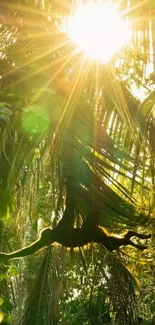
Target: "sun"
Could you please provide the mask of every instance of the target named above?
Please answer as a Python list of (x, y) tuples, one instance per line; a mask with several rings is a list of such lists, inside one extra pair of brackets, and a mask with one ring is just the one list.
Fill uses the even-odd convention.
[(128, 40), (130, 36), (130, 32), (129, 23), (125, 20), (121, 19), (121, 15), (112, 4), (106, 3), (91, 3), (81, 5), (74, 14), (69, 20), (67, 26), (67, 33), (73, 42), (77, 44), (80, 50), (83, 50), (87, 56), (95, 60), (99, 60), (103, 63), (107, 62), (118, 52), (126, 45)]

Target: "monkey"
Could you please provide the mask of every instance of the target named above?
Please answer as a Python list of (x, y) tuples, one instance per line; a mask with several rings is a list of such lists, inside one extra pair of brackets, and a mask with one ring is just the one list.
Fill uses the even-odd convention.
[(98, 207), (96, 208), (95, 209), (96, 215), (95, 219), (91, 210), (88, 214), (86, 221), (84, 222), (82, 227), (86, 229), (84, 230), (87, 231), (92, 234), (92, 238), (93, 237), (92, 241), (102, 245), (111, 251), (119, 249), (120, 246), (125, 246), (129, 245), (137, 248), (141, 250), (147, 249), (147, 247), (140, 244), (136, 244), (132, 241), (131, 240), (132, 237), (136, 237), (142, 239), (147, 239), (151, 238), (151, 234), (140, 234), (135, 231), (130, 230), (126, 232), (119, 235), (116, 235), (108, 232), (107, 229), (99, 225), (99, 211)]
[[(121, 246), (125, 246), (130, 245), (138, 249), (143, 250), (147, 248), (146, 246), (139, 244), (134, 243), (131, 239), (133, 236), (142, 239), (149, 239), (151, 236), (151, 234), (140, 234), (135, 231), (130, 230), (123, 234), (119, 235), (114, 235), (110, 233), (103, 227), (99, 226), (99, 207), (95, 208), (89, 212), (86, 219), (83, 223), (81, 227), (74, 228), (73, 222), (74, 212), (77, 194), (77, 190), (79, 189), (79, 185), (77, 186), (75, 179), (71, 177), (69, 177), (66, 183), (66, 208), (62, 218), (59, 222), (53, 229), (49, 227), (43, 229), (38, 240), (26, 247), (18, 250), (11, 253), (0, 253), (0, 259), (9, 259), (21, 257), (29, 255), (34, 253), (44, 247), (57, 243), (69, 248), (80, 247), (92, 242), (99, 244), (103, 247), (110, 251), (118, 250)], [(82, 196), (84, 192), (85, 198), (89, 196), (82, 190)]]
[(99, 244), (104, 247), (111, 252), (120, 248), (118, 247), (130, 245), (138, 249), (143, 250), (148, 248), (140, 244), (135, 244), (131, 239), (133, 236), (142, 239), (149, 239), (151, 236), (151, 234), (140, 234), (134, 231), (128, 231), (124, 234), (120, 235), (114, 235), (109, 233), (102, 227), (98, 225), (94, 227), (87, 227), (84, 225), (80, 228), (63, 227), (58, 225), (52, 229), (50, 227), (43, 229), (40, 236), (38, 240), (28, 246), (24, 248), (11, 253), (0, 253), (0, 259), (9, 259), (21, 257), (29, 255), (34, 253), (42, 248), (54, 244), (52, 243), (57, 243), (61, 244), (66, 247), (71, 248), (80, 247), (92, 242)]

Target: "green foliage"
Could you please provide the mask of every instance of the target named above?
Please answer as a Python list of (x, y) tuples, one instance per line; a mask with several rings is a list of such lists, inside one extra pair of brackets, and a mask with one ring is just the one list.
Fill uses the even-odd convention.
[(12, 319), (11, 314), (10, 314), (13, 308), (13, 306), (9, 300), (5, 298), (1, 297), (0, 298), (0, 324), (10, 324), (12, 323)]
[[(8, 104), (4, 102), (0, 102), (0, 120), (2, 120), (7, 123), (10, 121), (10, 116), (12, 115), (12, 111), (9, 109), (7, 107)], [(2, 121), (1, 122), (2, 124)]]
[(93, 322), (99, 325), (102, 324), (111, 324), (111, 318), (109, 314), (109, 308), (108, 304), (104, 303), (104, 297), (102, 298), (103, 302), (100, 301), (100, 307), (97, 300), (98, 298), (94, 296), (93, 301), (92, 300), (90, 304), (90, 300), (78, 298), (74, 298), (70, 301), (63, 305), (63, 302), (62, 304), (60, 314), (60, 320), (58, 324), (70, 325), (74, 324), (76, 325), (80, 323), (82, 325), (91, 325), (92, 323)]
[(14, 201), (11, 193), (9, 189), (2, 187), (0, 187), (0, 218), (2, 219), (3, 217), (7, 217), (11, 215), (14, 211)]
[[(116, 56), (109, 64), (101, 66), (88, 62), (83, 66), (83, 54), (76, 51), (66, 35), (58, 27), (73, 8), (73, 1), (40, 1), (26, 0), (24, 1), (3, 1), (1, 5), (1, 42), (0, 79), (1, 83), (0, 100), (0, 216), (4, 221), (4, 229), (0, 229), (0, 251), (13, 251), (34, 241), (38, 236), (38, 228), (56, 224), (64, 210), (65, 198), (64, 181), (69, 174), (75, 175), (81, 185), (89, 191), (96, 204), (101, 207), (100, 224), (107, 226), (115, 233), (125, 228), (141, 226), (140, 232), (144, 227), (153, 232), (154, 197), (155, 169), (154, 155), (155, 151), (154, 136), (155, 131), (154, 118), (154, 91), (149, 84), (150, 80), (145, 74), (149, 58), (150, 42), (154, 43), (154, 28), (150, 33), (150, 8), (154, 8), (154, 1), (137, 5), (137, 1), (121, 1), (120, 6), (126, 13), (126, 6), (132, 6), (132, 10), (128, 10), (128, 16), (136, 18), (133, 23), (134, 35), (131, 48), (123, 52), (120, 57)], [(130, 313), (135, 312), (132, 302), (128, 300), (130, 290), (132, 299), (135, 291), (138, 298), (139, 313), (145, 319), (144, 324), (151, 324), (154, 312), (153, 275), (152, 277), (154, 247), (140, 254), (128, 248), (116, 254), (122, 261), (115, 259), (115, 255), (106, 259), (106, 252), (102, 250), (101, 257), (97, 259), (99, 248), (82, 250), (80, 259), (76, 257), (71, 262), (68, 252), (55, 246), (51, 254), (49, 249), (42, 260), (42, 253), (22, 261), (14, 261), (7, 266), (0, 262), (0, 293), (1, 323), (17, 325), (18, 321), (23, 325), (55, 325), (61, 322), (66, 325), (79, 323), (83, 325), (108, 323), (109, 308), (113, 323), (117, 322), (115, 318), (119, 315), (119, 325)], [(77, 197), (75, 218), (78, 227), (92, 207), (84, 198)], [(135, 85), (143, 87), (148, 95), (143, 103), (135, 97), (130, 89)], [(124, 266), (125, 264), (137, 281), (142, 283), (142, 289), (136, 288), (130, 273)], [(106, 271), (107, 264), (111, 275), (109, 280)], [(10, 319), (13, 304), (14, 320)], [(80, 295), (75, 297), (76, 289)]]

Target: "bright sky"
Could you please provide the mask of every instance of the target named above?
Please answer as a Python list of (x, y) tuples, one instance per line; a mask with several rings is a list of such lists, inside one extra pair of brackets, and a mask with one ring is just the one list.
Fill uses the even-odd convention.
[(74, 14), (69, 20), (67, 28), (67, 32), (70, 38), (78, 45), (79, 49), (84, 51), (87, 56), (93, 59), (99, 60), (103, 63), (107, 62), (111, 59), (113, 55), (120, 51), (122, 47), (126, 44), (129, 39), (130, 35), (130, 30), (128, 22), (122, 19), (121, 18), (121, 14), (117, 12), (115, 7), (107, 3), (92, 3), (80, 6)]

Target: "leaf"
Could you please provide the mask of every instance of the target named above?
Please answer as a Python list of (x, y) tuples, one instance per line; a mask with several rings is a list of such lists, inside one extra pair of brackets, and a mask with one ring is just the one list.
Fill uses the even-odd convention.
[(4, 302), (4, 298), (0, 296), (0, 306), (2, 306)]
[(4, 120), (5, 122), (9, 122), (10, 120), (10, 116), (13, 114), (11, 110), (6, 107), (7, 104), (3, 102), (0, 102), (0, 120)]
[(11, 312), (13, 308), (13, 304), (8, 300), (10, 299), (5, 298), (3, 303), (2, 308), (4, 312), (9, 313)]
[(155, 91), (152, 91), (143, 102), (139, 105), (137, 114), (141, 117), (144, 118), (145, 118), (145, 120), (148, 118), (155, 103)]

